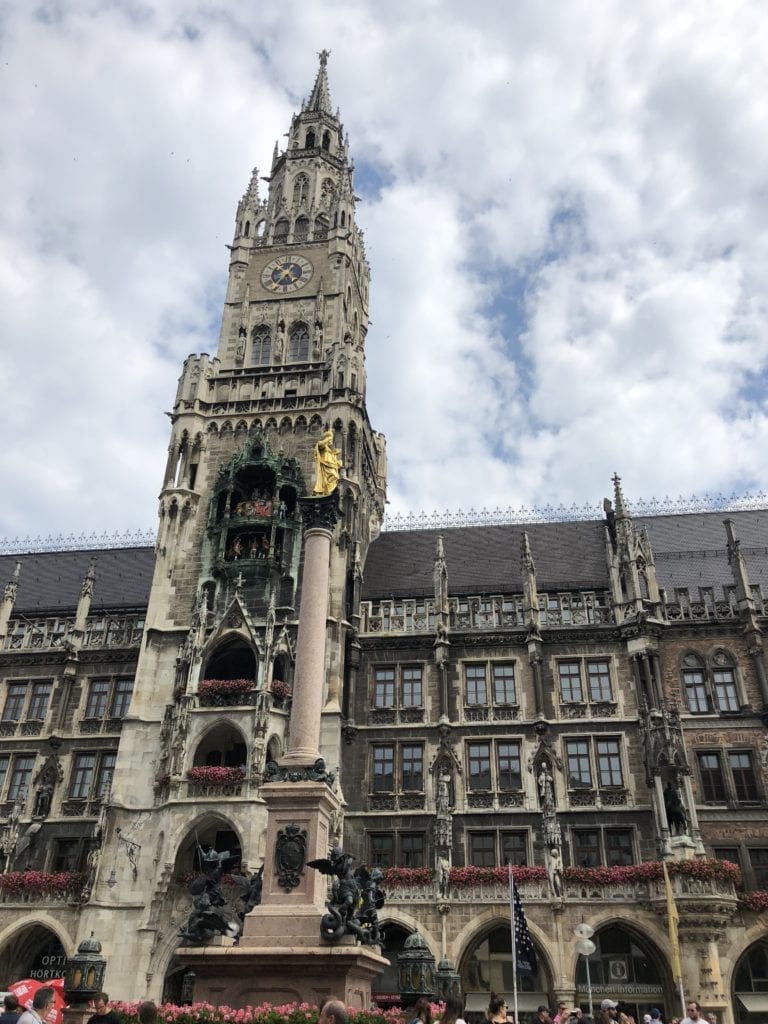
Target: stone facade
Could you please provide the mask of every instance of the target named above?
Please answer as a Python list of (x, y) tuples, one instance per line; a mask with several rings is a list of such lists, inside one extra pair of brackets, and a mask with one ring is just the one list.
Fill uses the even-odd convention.
[[(520, 1007), (589, 1000), (573, 931), (582, 920), (594, 927), (593, 995), (621, 997), (641, 1013), (658, 1004), (671, 1017), (679, 1008), (670, 962), (665, 886), (656, 869), (632, 871), (631, 865), (669, 863), (679, 909), (685, 989), (729, 1023), (761, 1012), (768, 941), (765, 917), (737, 900), (733, 882), (706, 864), (710, 858), (737, 860), (748, 890), (767, 891), (768, 687), (762, 638), (768, 611), (760, 580), (768, 565), (768, 512), (631, 517), (617, 477), (602, 520), (379, 533), (385, 502), (386, 446), (366, 415), (365, 351), (370, 273), (359, 231), (347, 139), (330, 103), (324, 53), (310, 97), (292, 121), (285, 152), (275, 151), (264, 199), (254, 171), (237, 213), (218, 351), (186, 359), (176, 394), (155, 548), (40, 553), (0, 558), (4, 595), (0, 610), (0, 757), (5, 883), (0, 896), (0, 982), (33, 971), (52, 974), (92, 930), (109, 958), (107, 986), (115, 997), (180, 998), (185, 967), (175, 953), (190, 904), (185, 879), (209, 846), (254, 870), (269, 856), (262, 785), (266, 765), (287, 751), (305, 546), (299, 499), (314, 488), (313, 446), (328, 428), (342, 454), (338, 520), (330, 541), (327, 606), (312, 622), (326, 631), (320, 752), (339, 779), (331, 833), (362, 862), (391, 870), (385, 918), (391, 956), (417, 928), (444, 969), (456, 968), (472, 1014), (492, 989), (510, 994), (509, 897), (503, 875), (487, 870), (512, 860), (538, 954), (539, 973), (521, 981)], [(13, 883), (26, 868), (62, 877)], [(392, 971), (378, 984), (382, 1002), (397, 987)], [(623, 870), (602, 876), (589, 869), (603, 865)]]

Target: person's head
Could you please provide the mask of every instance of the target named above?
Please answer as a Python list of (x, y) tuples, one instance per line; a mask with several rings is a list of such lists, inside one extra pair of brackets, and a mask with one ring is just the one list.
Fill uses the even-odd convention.
[(441, 1018), (442, 1024), (455, 1024), (455, 1021), (462, 1017), (463, 1013), (463, 1004), (462, 1000), (454, 996), (450, 996), (446, 999), (444, 1011)]
[(618, 1003), (610, 999), (604, 999), (601, 1003), (601, 1010), (606, 1011), (610, 1017), (614, 1018), (617, 1016), (618, 1008)]
[(150, 1001), (146, 1001), (141, 1003), (138, 1009), (138, 1019), (141, 1024), (156, 1024), (158, 1017), (158, 1011), (156, 1005)]
[[(566, 1002), (560, 1001), (557, 1008), (557, 1013), (563, 1018), (567, 1018), (568, 1005)], [(556, 852), (554, 847), (552, 850)]]
[(652, 1008), (650, 1012), (650, 1017), (651, 1015), (652, 1020), (657, 1021), (661, 1020), (661, 1011), (657, 1008)]
[(16, 1012), (19, 1008), (19, 1001), (17, 996), (9, 992), (4, 998), (4, 1007), (6, 1012)]
[(107, 993), (103, 992), (98, 992), (93, 999), (93, 1003), (97, 1014), (105, 1014), (108, 1012), (109, 1004), (109, 997)]
[(689, 1018), (694, 1021), (698, 1020), (700, 1017), (700, 1004), (694, 1000), (687, 1000), (686, 1011)]
[(54, 1005), (54, 989), (48, 986), (44, 986), (37, 990), (33, 998), (32, 1007), (40, 1017), (45, 1017)]
[(707, 1015), (707, 1020), (708, 1024), (718, 1024), (717, 1019), (717, 1015), (713, 1012), (709, 1012)]
[(348, 1014), (345, 1006), (343, 1002), (337, 999), (329, 999), (322, 1006), (318, 1020), (318, 1024), (348, 1024)]
[(501, 1015), (506, 1016), (506, 1002), (504, 998), (492, 992), (490, 996), (487, 1012), (488, 1019), (492, 1019)]
[(430, 999), (423, 997), (416, 1001), (414, 1008), (414, 1016), (425, 1024), (431, 1024), (432, 1019)]
[(551, 1012), (549, 1008), (544, 1005), (540, 1005), (537, 1010), (537, 1014), (538, 1020), (544, 1024), (548, 1024), (551, 1020)]

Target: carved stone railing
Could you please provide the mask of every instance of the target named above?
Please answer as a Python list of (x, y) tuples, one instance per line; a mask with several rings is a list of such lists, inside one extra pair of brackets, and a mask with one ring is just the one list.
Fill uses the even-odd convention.
[(82, 734), (113, 734), (121, 732), (123, 725), (123, 718), (117, 718), (109, 717), (107, 718), (92, 718), (80, 720), (77, 724), (78, 731)]
[[(36, 619), (11, 619), (3, 647), (8, 650), (45, 650), (64, 649), (74, 629), (74, 617), (48, 617)], [(139, 647), (143, 635), (144, 619), (137, 615), (105, 615), (88, 617), (81, 644), (83, 648), (104, 648)]]

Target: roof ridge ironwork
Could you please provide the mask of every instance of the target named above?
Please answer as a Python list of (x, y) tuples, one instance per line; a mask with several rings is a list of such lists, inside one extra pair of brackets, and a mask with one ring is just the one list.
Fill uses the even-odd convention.
[(27, 536), (23, 538), (0, 538), (0, 555), (48, 553), (52, 552), (117, 549), (154, 546), (156, 538), (156, 529), (137, 529), (111, 533), (94, 531), (88, 534), (59, 534), (43, 536)]

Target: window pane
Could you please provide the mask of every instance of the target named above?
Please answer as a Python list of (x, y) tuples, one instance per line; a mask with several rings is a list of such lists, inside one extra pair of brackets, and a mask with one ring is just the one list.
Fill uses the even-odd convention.
[(22, 756), (15, 757), (14, 765), (9, 788), (8, 797), (9, 800), (14, 800), (25, 795), (29, 790), (34, 762), (34, 756)]
[(582, 702), (583, 696), (579, 662), (560, 662), (558, 666), (561, 692), (561, 697), (564, 702)]
[(0, 756), (0, 795), (4, 787), (8, 770), (10, 763), (10, 758), (8, 755)]
[(133, 688), (133, 679), (121, 679), (116, 682), (111, 711), (111, 718), (123, 718), (127, 713), (130, 704)]
[(715, 670), (713, 674), (717, 704), (719, 711), (734, 712), (739, 710), (739, 704), (737, 694), (734, 674), (733, 670)]
[(393, 791), (394, 785), (394, 749), (391, 745), (384, 747), (375, 747), (373, 754), (374, 759), (373, 768), (373, 791), (378, 792), (382, 791), (389, 792)]
[(605, 837), (607, 865), (612, 867), (626, 865), (635, 863), (631, 830), (606, 830)]
[(705, 802), (724, 802), (726, 798), (721, 764), (719, 754), (715, 753), (699, 753), (697, 756), (702, 787), (702, 794)]
[(592, 783), (588, 741), (567, 741), (566, 747), (568, 766), (569, 788), (592, 788)]
[(471, 743), (468, 749), (469, 771), (469, 788), (476, 790), (491, 790), (490, 751), (490, 745), (486, 743)]
[(690, 712), (709, 712), (709, 706), (703, 672), (687, 670), (683, 672), (683, 676), (687, 705)]
[(32, 721), (42, 721), (45, 717), (52, 688), (52, 684), (49, 682), (33, 683), (27, 718)]
[(98, 798), (102, 798), (108, 793), (111, 786), (116, 760), (116, 754), (110, 753), (102, 755), (99, 766), (99, 770), (96, 783), (95, 796)]
[(493, 673), (494, 699), (496, 704), (516, 704), (516, 695), (514, 669), (514, 664), (493, 664)]
[(414, 834), (406, 833), (401, 836), (401, 862), (403, 866), (410, 867), (424, 867), (424, 835), (419, 833)]
[(402, 703), (402, 707), (421, 707), (423, 702), (422, 691), (422, 669), (419, 667), (405, 667), (402, 671), (402, 690), (403, 694)]
[(718, 860), (724, 860), (735, 864), (741, 866), (740, 852), (738, 847), (715, 847), (713, 850), (713, 857)]
[(370, 837), (371, 849), (371, 859), (372, 867), (386, 868), (393, 865), (393, 835), (389, 833), (385, 834), (375, 834)]
[(96, 758), (94, 754), (82, 754), (75, 757), (69, 796), (73, 799), (86, 799), (90, 794), (94, 773)]
[(623, 786), (623, 781), (620, 755), (619, 740), (599, 740), (597, 744), (597, 751), (600, 782), (600, 786)]
[(753, 770), (751, 757), (749, 751), (731, 751), (728, 755), (734, 786), (737, 801), (753, 803), (758, 801), (759, 797), (755, 775)]
[(394, 707), (395, 670), (393, 668), (375, 669), (374, 692), (374, 708), (390, 708)]
[(589, 685), (590, 699), (593, 701), (611, 701), (612, 695), (610, 681), (609, 665), (607, 661), (596, 661), (587, 663), (587, 669)]
[(27, 690), (27, 685), (23, 683), (18, 684), (12, 683), (8, 685), (8, 692), (2, 716), (2, 721), (20, 721), (26, 696)]
[(520, 747), (518, 742), (499, 742), (497, 749), (498, 767), (498, 786), (501, 791), (518, 790), (522, 787), (521, 778)]
[(574, 861), (577, 866), (595, 867), (600, 865), (599, 833), (596, 831), (575, 831), (573, 834), (574, 848)]
[(768, 848), (756, 848), (748, 850), (756, 887), (761, 890), (768, 890)]
[(486, 667), (483, 663), (479, 665), (468, 665), (465, 667), (466, 689), (466, 701), (468, 705), (487, 705)]
[(85, 718), (102, 718), (106, 712), (110, 686), (109, 680), (95, 680), (91, 682), (85, 712)]
[(66, 840), (55, 840), (54, 845), (54, 851), (51, 868), (54, 873), (59, 872), (73, 872), (77, 870), (79, 857), (80, 845), (81, 840), (75, 839), (68, 839)]
[(496, 866), (495, 847), (495, 833), (480, 833), (474, 832), (470, 834), (470, 861), (473, 866), (486, 866), (491, 867)]
[(528, 836), (526, 831), (516, 831), (514, 832), (503, 832), (501, 836), (502, 846), (502, 862), (506, 864), (511, 861), (514, 866), (520, 866), (527, 865), (528, 859)]
[(422, 791), (423, 787), (423, 750), (421, 745), (403, 745), (401, 754), (402, 764), (402, 789)]

